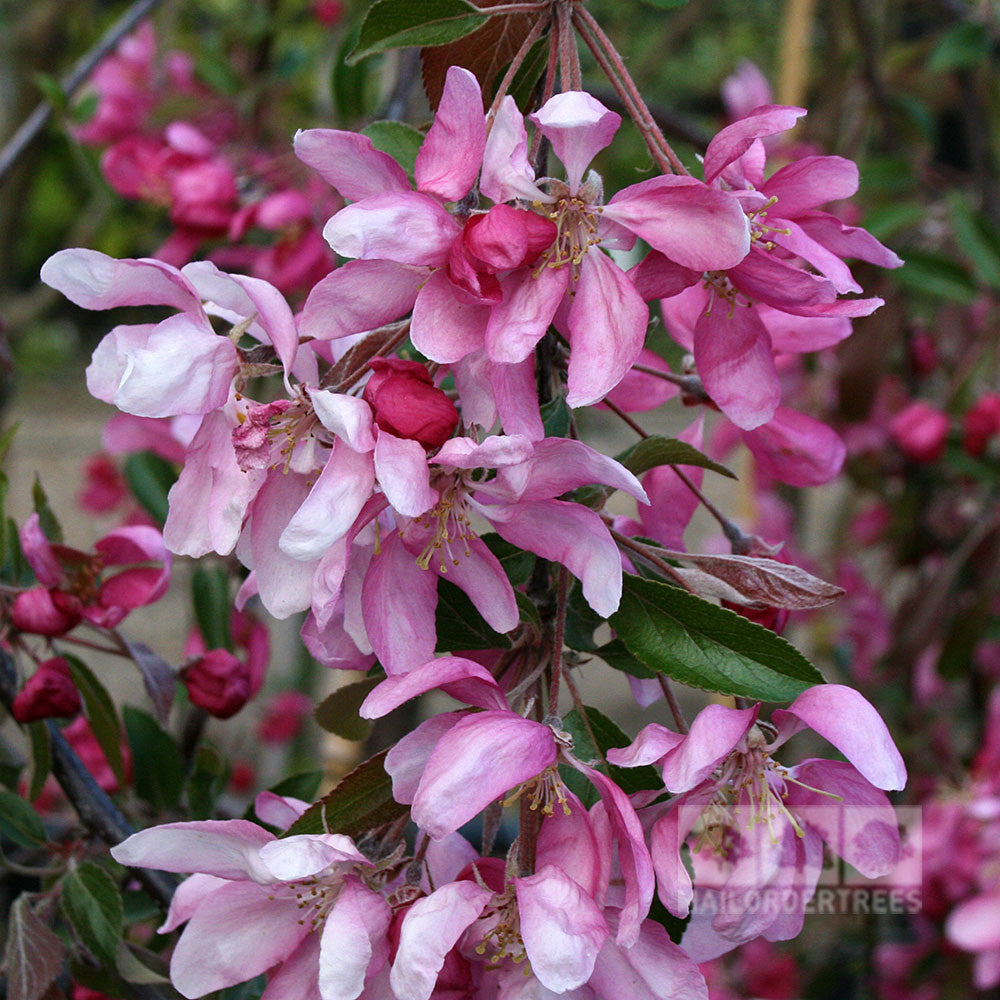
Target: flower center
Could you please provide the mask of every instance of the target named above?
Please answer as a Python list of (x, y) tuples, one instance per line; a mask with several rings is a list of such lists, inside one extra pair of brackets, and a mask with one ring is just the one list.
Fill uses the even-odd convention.
[(417, 565), (427, 570), (436, 556), (439, 571), (446, 575), (448, 563), (458, 567), (462, 555), (470, 556), (470, 542), (475, 536), (467, 509), (465, 486), (461, 479), (456, 478), (441, 494), (441, 499), (431, 510), (414, 519), (414, 523), (424, 528), (430, 528), (432, 533), (428, 542), (417, 558)]
[[(338, 872), (331, 873), (327, 872), (287, 884), (293, 892), (299, 914), (298, 925), (309, 925), (309, 933), (314, 933), (323, 923), (338, 898), (343, 885), (343, 876)], [(275, 899), (273, 894), (269, 899)]]
[(567, 797), (565, 787), (554, 765), (547, 768), (540, 774), (516, 787), (502, 803), (503, 807), (507, 807), (518, 801), (524, 796), (528, 797), (529, 808), (533, 811), (541, 811), (544, 815), (551, 816), (554, 812), (555, 804), (559, 805), (567, 816), (572, 813)]
[(491, 906), (497, 921), (484, 934), (483, 939), (475, 949), (477, 954), (485, 956), (489, 953), (486, 964), (490, 968), (497, 968), (506, 958), (516, 964), (524, 963), (527, 957), (520, 929), (520, 924), (515, 891), (513, 885), (508, 885), (504, 892), (495, 896)]
[(776, 243), (769, 238), (771, 233), (789, 235), (790, 229), (778, 229), (766, 223), (767, 210), (778, 201), (777, 196), (772, 196), (769, 200), (759, 207), (746, 213), (750, 223), (750, 232), (751, 240), (759, 243), (765, 250), (770, 251), (775, 249)]
[[(557, 230), (556, 240), (542, 256), (535, 273), (537, 277), (542, 267), (559, 268), (567, 265), (571, 267), (573, 281), (578, 280), (583, 257), (590, 248), (599, 244), (598, 227), (601, 211), (600, 206), (588, 203), (578, 196), (568, 195), (560, 198), (547, 216), (555, 223)], [(542, 203), (535, 203), (537, 208), (544, 209)]]

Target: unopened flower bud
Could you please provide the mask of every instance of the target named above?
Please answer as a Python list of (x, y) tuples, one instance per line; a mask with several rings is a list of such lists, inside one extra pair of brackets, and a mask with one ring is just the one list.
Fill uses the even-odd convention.
[(915, 401), (898, 413), (890, 422), (889, 429), (893, 438), (905, 454), (914, 461), (930, 463), (939, 459), (945, 447), (949, 426), (949, 421), (946, 415), (923, 401)]
[(250, 680), (248, 668), (231, 653), (224, 649), (214, 649), (207, 652), (185, 668), (181, 675), (192, 702), (215, 717), (222, 719), (229, 718), (241, 709), (250, 697)]
[(63, 635), (73, 629), (80, 622), (82, 615), (82, 605), (78, 598), (58, 590), (41, 587), (35, 587), (23, 592), (16, 597), (11, 609), (11, 622), (16, 629), (23, 632), (54, 637)]
[(297, 733), (305, 717), (314, 705), (308, 696), (296, 691), (285, 691), (274, 696), (267, 705), (258, 727), (257, 735), (261, 742), (272, 744), (281, 744), (289, 742)]
[(418, 441), (426, 447), (439, 447), (450, 437), (458, 423), (459, 414), (451, 400), (438, 388), (434, 386), (426, 368), (419, 363), (389, 358), (375, 358), (370, 363), (374, 373), (365, 388), (363, 398), (371, 406), (376, 422), (381, 429), (399, 437)]
[(966, 413), (963, 420), (963, 447), (968, 454), (978, 456), (983, 454), (990, 438), (1000, 432), (1000, 394), (988, 393), (980, 397)]
[(30, 678), (14, 700), (11, 712), (17, 721), (24, 724), (50, 718), (70, 718), (79, 713), (82, 707), (81, 697), (72, 680), (68, 662), (59, 656), (42, 662), (34, 675)]

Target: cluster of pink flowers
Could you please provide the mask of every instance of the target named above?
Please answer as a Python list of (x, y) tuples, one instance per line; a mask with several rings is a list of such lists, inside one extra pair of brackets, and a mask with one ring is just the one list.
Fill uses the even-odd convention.
[[(641, 484), (629, 470), (574, 437), (546, 436), (539, 399), (558, 395), (573, 409), (609, 399), (630, 408), (650, 378), (632, 367), (653, 360), (644, 349), (651, 300), (661, 300), (670, 333), (692, 353), (691, 384), (742, 433), (768, 474), (800, 486), (831, 478), (843, 455), (829, 428), (781, 405), (783, 358), (838, 343), (881, 300), (840, 297), (860, 290), (842, 257), (896, 267), (896, 255), (820, 207), (855, 191), (857, 168), (839, 157), (804, 156), (765, 179), (765, 140), (790, 128), (804, 111), (768, 104), (722, 130), (706, 150), (704, 182), (686, 174), (656, 176), (606, 197), (590, 161), (613, 140), (621, 119), (584, 91), (558, 93), (526, 119), (508, 95), (488, 117), (475, 76), (454, 66), (410, 179), (399, 164), (358, 133), (317, 129), (297, 134), (295, 152), (349, 202), (328, 220), (322, 235), (347, 262), (317, 282), (297, 315), (274, 282), (221, 270), (214, 261), (114, 260), (93, 250), (63, 250), (44, 264), (42, 278), (83, 308), (166, 307), (163, 320), (115, 327), (98, 345), (86, 376), (90, 392), (129, 415), (117, 433), (183, 456), (162, 538), (174, 554), (235, 556), (246, 570), (238, 607), (255, 597), (276, 618), (306, 613), (301, 635), (310, 653), (327, 666), (365, 671), (377, 660), (386, 674), (360, 709), (371, 720), (436, 689), (464, 706), (426, 720), (385, 756), (394, 796), (418, 827), (416, 848), (334, 833), (282, 836), (243, 820), (172, 823), (139, 832), (112, 852), (119, 862), (188, 873), (162, 931), (186, 925), (170, 960), (174, 986), (192, 998), (268, 973), (265, 1000), (318, 995), (324, 1000), (465, 998), (706, 998), (696, 964), (758, 937), (781, 941), (797, 935), (819, 874), (824, 843), (869, 877), (890, 872), (899, 855), (899, 836), (885, 791), (902, 788), (906, 771), (882, 720), (860, 693), (835, 684), (812, 687), (765, 723), (753, 707), (708, 706), (684, 735), (655, 724), (606, 757), (615, 768), (659, 766), (663, 787), (631, 794), (577, 751), (561, 720), (530, 701), (540, 664), (495, 650), (444, 656), (437, 627), (440, 580), (459, 587), (491, 630), (520, 637), (529, 633), (496, 540), (567, 570), (601, 620), (620, 608), (624, 565), (601, 500), (584, 503), (573, 491), (594, 485), (629, 495), (641, 506), (631, 531), (678, 544), (693, 508), (656, 469)], [(193, 702), (225, 717), (261, 686), (253, 628), (246, 628), (247, 656), (195, 647), (183, 675)], [(504, 859), (480, 855), (458, 830), (498, 802), (519, 806), (538, 828)], [(655, 893), (675, 918), (687, 918), (696, 892), (681, 857), (690, 848), (697, 880), (720, 898), (713, 920), (696, 911), (679, 946), (649, 914)], [(216, 149), (189, 125), (173, 126), (161, 140), (187, 160), (177, 173), (217, 170)], [(809, 760), (785, 768), (772, 755), (806, 727), (826, 738), (849, 762)], [(263, 823), (286, 830), (307, 805), (266, 794), (255, 806)], [(550, 145), (566, 176), (540, 176), (530, 156), (529, 126)], [(776, 915), (749, 902), (755, 891), (792, 893), (797, 903)], [(536, 365), (536, 348), (552, 326), (559, 335), (551, 366)], [(617, 261), (640, 241), (652, 251), (627, 271)], [(568, 774), (594, 791), (590, 808), (567, 786)], [(391, 353), (408, 336), (424, 361)], [(701, 444), (700, 421), (685, 436)]]
[[(192, 59), (184, 52), (172, 51), (159, 55), (153, 25), (147, 21), (98, 66), (87, 87), (98, 98), (92, 119), (74, 130), (78, 141), (103, 149), (100, 169), (117, 194), (166, 209), (173, 232), (155, 256), (178, 267), (209, 247), (215, 247), (212, 256), (225, 266), (237, 267), (267, 280), (287, 294), (303, 293), (331, 270), (333, 259), (319, 232), (318, 221), (337, 204), (322, 186), (288, 167), (286, 157), (260, 149), (248, 150), (240, 140), (241, 124), (237, 110), (197, 80)], [(190, 116), (163, 123), (165, 91), (173, 102), (189, 107)]]

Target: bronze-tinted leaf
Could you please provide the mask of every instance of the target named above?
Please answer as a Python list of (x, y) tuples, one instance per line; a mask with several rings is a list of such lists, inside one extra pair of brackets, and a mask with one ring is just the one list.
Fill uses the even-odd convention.
[[(533, 25), (537, 15), (527, 13), (496, 16), (470, 35), (448, 44), (422, 49), (423, 83), (432, 109), (436, 109), (441, 97), (448, 68), (454, 64), (472, 71), (480, 83), (484, 96), (484, 103), (488, 105), (492, 98), (494, 86), (499, 82), (505, 69), (511, 62)], [(481, 8), (493, 7), (506, 0), (481, 0), (477, 5)]]

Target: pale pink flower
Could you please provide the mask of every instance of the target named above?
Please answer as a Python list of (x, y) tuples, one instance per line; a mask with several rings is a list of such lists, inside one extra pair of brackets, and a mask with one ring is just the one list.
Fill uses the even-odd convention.
[[(162, 933), (188, 922), (171, 957), (171, 980), (183, 997), (196, 998), (269, 972), (265, 997), (271, 1000), (293, 996), (318, 996), (323, 1000), (354, 1000), (363, 993), (366, 980), (379, 972), (388, 958), (387, 934), (392, 912), (383, 897), (365, 884), (376, 868), (347, 837), (333, 834), (279, 838), (244, 819), (168, 824), (143, 830), (111, 850), (119, 863), (194, 874), (177, 889)], [(304, 803), (267, 800), (259, 803), (265, 817), (285, 825), (295, 818)]]

